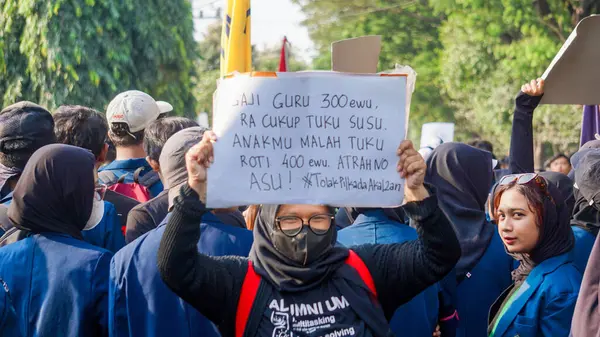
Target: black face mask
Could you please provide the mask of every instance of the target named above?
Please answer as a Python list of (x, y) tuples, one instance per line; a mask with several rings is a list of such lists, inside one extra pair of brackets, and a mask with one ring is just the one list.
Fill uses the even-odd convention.
[(277, 228), (272, 233), (272, 241), (275, 249), (289, 259), (303, 266), (305, 266), (315, 261), (324, 254), (330, 251), (332, 247), (333, 224), (326, 233), (322, 235), (315, 234), (308, 226), (304, 226), (300, 233), (295, 236), (291, 237), (287, 235)]
[[(267, 279), (280, 291), (301, 291), (308, 290), (326, 279), (340, 267), (348, 257), (348, 249), (336, 246), (337, 232), (334, 222), (325, 233), (314, 234), (309, 227), (303, 227), (296, 236), (281, 231), (276, 221), (278, 211), (281, 205), (262, 205), (258, 213), (253, 231), (254, 241), (250, 254), (250, 258), (258, 274)], [(328, 210), (333, 213), (333, 208)]]

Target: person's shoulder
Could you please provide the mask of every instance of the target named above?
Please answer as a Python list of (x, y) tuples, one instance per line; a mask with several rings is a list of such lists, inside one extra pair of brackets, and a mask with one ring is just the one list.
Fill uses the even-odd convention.
[(203, 221), (201, 224), (202, 235), (207, 238), (211, 238), (211, 240), (215, 240), (215, 244), (219, 240), (222, 244), (230, 241), (245, 242), (249, 242), (253, 241), (253, 232), (247, 229), (233, 226), (219, 222), (207, 222)]
[(418, 235), (416, 229), (404, 224), (403, 224), (390, 220), (385, 221), (369, 222), (364, 222), (356, 223), (343, 229), (338, 232), (338, 238), (341, 243), (345, 244), (345, 241), (352, 241), (353, 244), (365, 244), (369, 243), (374, 244), (384, 244), (403, 243), (403, 242), (417, 239)]
[(578, 226), (571, 226), (573, 232), (576, 239), (584, 239), (588, 238), (593, 239), (595, 240), (595, 236), (590, 232)]
[(148, 213), (148, 203), (155, 199), (148, 200), (150, 201), (140, 203), (136, 205), (132, 208), (131, 209), (128, 216), (132, 215), (130, 214), (141, 213)]
[(112, 258), (113, 253), (103, 248), (95, 246), (82, 240), (66, 235), (51, 233), (45, 233), (43, 234), (38, 234), (33, 237), (40, 248), (47, 253), (66, 255), (72, 257), (77, 257), (72, 260), (80, 264), (92, 263), (92, 264), (101, 259), (103, 260)]
[(128, 272), (128, 270), (137, 270), (137, 272), (141, 272), (140, 267), (140, 262), (143, 264), (151, 263), (156, 264), (156, 258), (161, 239), (166, 226), (162, 226), (145, 233), (128, 244), (115, 253), (111, 262), (111, 271), (116, 277), (120, 277)]
[(146, 250), (151, 249), (158, 249), (159, 244), (166, 227), (164, 226), (160, 226), (145, 233), (138, 237), (122, 248), (116, 253), (113, 259), (117, 260), (122, 259), (131, 259), (134, 255), (139, 254)]
[(229, 234), (243, 236), (252, 236), (252, 232), (246, 228), (237, 227), (232, 225), (226, 224), (221, 221), (213, 215), (207, 213), (203, 218), (201, 225), (201, 230), (209, 230), (219, 232), (226, 234)]
[(104, 213), (106, 214), (110, 213), (114, 213), (116, 210), (115, 206), (112, 202), (105, 200), (103, 200), (104, 208)]
[(542, 285), (542, 291), (546, 292), (549, 298), (553, 298), (568, 295), (574, 295), (578, 294), (582, 279), (582, 275), (573, 262), (568, 262), (560, 266), (553, 271), (545, 275), (543, 284)]

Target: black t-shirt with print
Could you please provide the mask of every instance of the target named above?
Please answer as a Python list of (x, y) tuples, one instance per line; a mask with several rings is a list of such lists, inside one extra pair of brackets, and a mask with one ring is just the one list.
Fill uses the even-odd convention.
[(293, 293), (282, 293), (274, 292), (272, 297), (269, 301), (259, 326), (257, 336), (265, 337), (269, 336), (276, 337), (297, 337), (301, 336), (320, 337), (372, 337), (365, 324), (352, 309), (346, 298), (329, 282), (322, 286), (301, 294)]

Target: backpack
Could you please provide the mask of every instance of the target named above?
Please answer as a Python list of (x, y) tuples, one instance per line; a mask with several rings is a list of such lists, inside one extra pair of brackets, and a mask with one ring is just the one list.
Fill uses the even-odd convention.
[[(249, 259), (247, 272), (242, 285), (241, 292), (237, 308), (235, 327), (235, 337), (243, 337), (245, 332), (247, 323), (261, 282), (261, 277), (256, 273), (250, 260)], [(369, 289), (372, 297), (376, 300), (377, 294), (374, 282), (370, 273), (363, 261), (354, 251), (349, 250), (349, 255), (345, 262), (348, 265), (356, 270), (362, 280)]]
[(107, 185), (108, 189), (115, 192), (141, 202), (149, 201), (152, 197), (149, 188), (160, 180), (160, 178), (156, 172), (149, 172), (140, 178), (140, 175), (144, 168), (145, 167), (140, 167), (133, 173), (133, 182), (129, 183), (125, 182), (126, 175), (119, 177), (111, 171), (103, 171), (98, 173), (98, 177), (103, 183)]

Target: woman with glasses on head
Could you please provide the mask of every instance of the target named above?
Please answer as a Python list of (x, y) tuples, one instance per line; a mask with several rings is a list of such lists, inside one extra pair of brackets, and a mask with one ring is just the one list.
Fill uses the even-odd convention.
[(419, 240), (402, 244), (359, 246), (350, 250), (335, 246), (337, 234), (333, 217), (334, 208), (322, 205), (262, 205), (257, 216), (254, 231), (254, 244), (249, 259), (237, 257), (210, 257), (198, 253), (196, 247), (201, 233), (198, 224), (206, 209), (204, 205), (205, 196), (206, 170), (213, 158), (212, 142), (217, 141), (214, 133), (206, 132), (202, 141), (187, 153), (188, 184), (182, 187), (160, 245), (158, 256), (158, 266), (164, 281), (171, 289), (217, 325), (223, 336), (392, 336), (388, 323), (396, 308), (445, 276), (453, 267), (460, 255), (460, 248), (455, 235), (447, 219), (438, 207), (434, 191), (423, 186), (425, 163), (409, 141), (403, 142), (398, 149), (400, 175), (406, 178), (405, 198), (407, 202), (404, 209), (418, 228)]
[(581, 274), (573, 263), (572, 249), (574, 244), (574, 236), (569, 224), (570, 215), (567, 209), (564, 198), (558, 188), (539, 175), (529, 173), (502, 177), (494, 191), (493, 208), (498, 229), (507, 253), (519, 261), (521, 265), (511, 274), (514, 282), (499, 298), (490, 310), (488, 334), (492, 337), (511, 336), (569, 336), (571, 321), (581, 282)]

